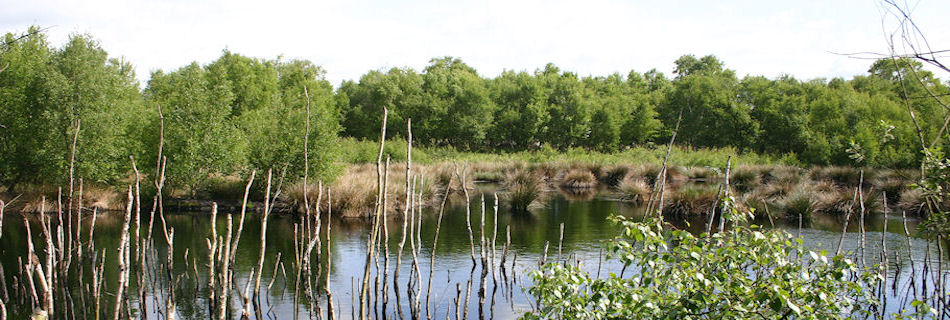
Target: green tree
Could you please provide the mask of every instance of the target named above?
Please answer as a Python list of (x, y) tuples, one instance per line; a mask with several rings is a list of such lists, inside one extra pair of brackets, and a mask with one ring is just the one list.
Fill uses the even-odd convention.
[[(131, 171), (129, 156), (137, 156), (142, 163), (151, 163), (151, 159), (142, 159), (142, 130), (146, 113), (131, 63), (117, 59), (109, 59), (107, 53), (89, 36), (72, 36), (66, 46), (59, 51), (54, 60), (58, 71), (66, 81), (66, 94), (60, 102), (66, 110), (57, 117), (57, 133), (61, 133), (59, 149), (63, 155), (68, 155), (75, 122), (79, 121), (81, 127), (76, 149), (76, 176), (91, 181), (114, 183), (117, 179), (125, 177)], [(66, 172), (66, 166), (60, 166), (61, 172)]]
[(54, 53), (51, 49), (44, 34), (36, 27), (31, 27), (25, 38), (8, 32), (4, 37), (4, 43), (9, 43), (0, 54), (0, 65), (6, 69), (0, 74), (0, 133), (0, 149), (4, 150), (0, 155), (0, 176), (4, 185), (11, 187), (27, 182), (38, 182), (44, 177), (60, 177), (62, 172), (54, 172), (47, 163), (53, 162), (48, 155), (59, 153), (50, 149), (49, 142), (53, 140), (51, 119), (45, 115), (54, 113), (53, 105), (46, 103), (50, 88), (61, 88), (53, 84), (62, 83), (62, 79), (54, 69), (52, 61)]
[(491, 124), (494, 106), (490, 99), (485, 81), (474, 70), (459, 59), (450, 57), (432, 59), (423, 76), (424, 103), (429, 106), (429, 114), (421, 115), (419, 137), (421, 141), (438, 144), (445, 144), (467, 149), (479, 146), (485, 140), (489, 125)]
[(492, 125), (489, 129), (488, 139), (491, 145), (500, 148), (511, 150), (522, 150), (534, 148), (540, 143), (540, 135), (548, 115), (546, 108), (544, 91), (537, 79), (525, 72), (506, 71), (489, 82), (491, 97), (497, 107)]
[(546, 142), (561, 149), (580, 145), (590, 136), (590, 114), (589, 107), (582, 99), (582, 86), (575, 74), (567, 72), (561, 73), (560, 69), (550, 62), (544, 69), (537, 72), (535, 76), (539, 78), (545, 89), (547, 109), (549, 114), (542, 135)]
[(674, 128), (682, 112), (682, 122), (679, 130), (680, 140), (697, 147), (718, 147), (733, 146), (741, 149), (752, 146), (758, 125), (751, 119), (749, 106), (739, 103), (736, 96), (738, 81), (733, 70), (722, 69), (723, 64), (713, 56), (707, 56), (699, 59), (687, 54), (676, 61), (676, 69), (677, 77), (673, 83), (673, 88), (660, 116), (668, 130)]
[(196, 62), (167, 74), (161, 71), (154, 72), (145, 91), (145, 96), (150, 103), (161, 105), (165, 118), (165, 141), (164, 154), (168, 157), (167, 170), (168, 181), (172, 186), (185, 188), (194, 195), (202, 184), (213, 174), (228, 175), (243, 167), (247, 143), (242, 132), (235, 127), (229, 119), (232, 113), (231, 104), (234, 97), (225, 73), (204, 70)]
[(760, 77), (746, 77), (740, 82), (739, 95), (740, 101), (751, 109), (750, 116), (758, 125), (759, 130), (755, 136), (754, 148), (757, 152), (777, 154), (789, 153), (802, 154), (809, 145), (807, 98), (803, 93), (802, 85), (795, 79), (789, 76), (784, 76), (775, 81)]
[(228, 81), (233, 97), (231, 102), (232, 116), (239, 116), (243, 113), (251, 110), (272, 108), (280, 98), (277, 79), (278, 75), (275, 69), (276, 62), (270, 61), (264, 61), (248, 57), (225, 50), (221, 57), (204, 68), (215, 74), (222, 74)]
[(428, 107), (423, 104), (424, 95), (422, 90), (423, 76), (410, 69), (391, 68), (388, 72), (371, 71), (361, 77), (359, 83), (348, 81), (342, 84), (337, 94), (347, 97), (347, 103), (342, 109), (344, 134), (355, 138), (376, 140), (379, 136), (383, 106), (388, 108), (387, 137), (406, 137), (406, 120), (413, 117), (416, 122), (414, 126), (417, 134), (421, 133), (421, 126), (419, 121), (427, 117)]
[[(248, 138), (247, 160), (250, 167), (262, 172), (267, 169), (284, 170), (288, 177), (303, 178), (305, 165), (304, 136), (308, 137), (307, 142), (309, 173), (312, 178), (328, 180), (333, 178), (334, 169), (333, 164), (337, 153), (334, 147), (339, 129), (339, 118), (335, 103), (332, 86), (325, 79), (325, 70), (305, 60), (293, 60), (288, 62), (274, 62), (274, 85), (279, 91), (279, 101), (268, 107), (246, 111), (237, 121)], [(308, 104), (310, 129), (307, 136)]]
[(92, 182), (113, 183), (130, 172), (129, 156), (140, 156), (142, 152), (143, 107), (131, 65), (126, 62), (109, 58), (106, 52), (89, 35), (73, 35), (62, 49), (51, 49), (43, 33), (34, 27), (27, 32), (29, 36), (14, 42), (15, 35), (7, 33), (5, 43), (10, 43), (0, 54), (0, 63), (10, 66), (0, 74), (0, 100), (4, 106), (0, 110), (1, 125), (0, 143), (6, 151), (0, 156), (4, 169), (0, 169), (0, 177), (5, 184), (12, 186), (22, 182), (35, 183), (62, 183), (67, 178), (77, 124), (81, 124), (75, 152), (75, 176)]

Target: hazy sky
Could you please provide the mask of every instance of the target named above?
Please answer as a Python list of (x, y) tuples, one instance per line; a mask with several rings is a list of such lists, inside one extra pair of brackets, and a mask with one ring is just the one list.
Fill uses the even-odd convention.
[[(112, 56), (123, 56), (136, 66), (138, 78), (145, 81), (154, 69), (174, 70), (195, 60), (204, 65), (220, 56), (224, 48), (240, 54), (264, 58), (304, 58), (324, 67), (332, 84), (348, 79), (357, 79), (369, 70), (408, 66), (421, 71), (432, 57), (457, 56), (485, 76), (494, 76), (506, 69), (532, 71), (550, 62), (581, 75), (606, 75), (614, 72), (645, 71), (654, 68), (669, 74), (675, 59), (684, 54), (716, 55), (739, 74), (773, 77), (786, 73), (804, 79), (864, 74), (871, 62), (832, 54), (867, 51), (886, 52), (885, 30), (882, 6), (877, 0), (723, 1), (623, 1), (599, 0), (575, 1), (551, 0), (384, 1), (372, 0), (341, 1), (241, 0), (0, 0), (0, 32), (22, 32), (30, 25), (50, 27), (48, 34), (53, 45), (60, 46), (71, 33), (91, 33)], [(916, 21), (926, 33), (934, 49), (950, 49), (949, 0), (908, 0)]]

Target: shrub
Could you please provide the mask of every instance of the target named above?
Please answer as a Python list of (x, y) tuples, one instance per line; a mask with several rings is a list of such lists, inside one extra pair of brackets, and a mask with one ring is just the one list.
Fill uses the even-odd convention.
[[(659, 222), (636, 223), (622, 218), (615, 218), (623, 227), (621, 234), (607, 244), (608, 259), (617, 259), (626, 268), (637, 271), (637, 275), (625, 277), (611, 273), (605, 278), (594, 278), (577, 266), (558, 262), (545, 264), (532, 273), (534, 284), (528, 291), (537, 299), (536, 308), (523, 316), (527, 319), (648, 319), (653, 318), (676, 319), (698, 318), (721, 319), (784, 319), (789, 317), (808, 319), (839, 319), (871, 315), (869, 306), (875, 301), (870, 291), (876, 284), (876, 274), (868, 271), (859, 271), (853, 262), (842, 256), (828, 257), (826, 253), (810, 251), (784, 231), (775, 229), (767, 230), (739, 225), (708, 237), (694, 235), (682, 230), (665, 230)], [(731, 217), (744, 216), (743, 212), (733, 211)]]

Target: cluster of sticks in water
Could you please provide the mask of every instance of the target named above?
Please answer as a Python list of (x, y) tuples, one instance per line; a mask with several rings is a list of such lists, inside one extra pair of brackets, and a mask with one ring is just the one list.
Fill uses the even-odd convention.
[[(253, 171), (247, 184), (235, 231), (232, 213), (226, 213), (226, 227), (221, 235), (217, 229), (217, 204), (212, 205), (210, 238), (206, 239), (208, 257), (189, 256), (187, 248), (183, 257), (185, 273), (176, 274), (174, 267), (174, 248), (175, 230), (166, 224), (162, 201), (166, 161), (159, 150), (154, 196), (147, 227), (142, 220), (139, 173), (132, 160), (136, 181), (128, 189), (117, 254), (96, 247), (94, 236), (98, 213), (93, 209), (88, 230), (82, 230), (82, 179), (75, 190), (72, 176), (65, 204), (61, 190), (58, 197), (57, 223), (41, 209), (40, 221), (44, 252), (38, 252), (33, 243), (31, 224), (24, 215), (28, 256), (18, 258), (18, 269), (12, 286), (7, 286), (4, 271), (0, 264), (0, 318), (6, 319), (7, 307), (2, 301), (15, 301), (17, 314), (31, 313), (33, 318), (90, 319), (133, 317), (133, 312), (143, 319), (151, 315), (174, 320), (179, 313), (176, 294), (189, 284), (197, 293), (202, 286), (206, 291), (208, 318), (224, 319), (233, 318), (232, 310), (239, 308), (241, 319), (278, 317), (268, 299), (266, 311), (260, 299), (266, 245), (267, 223), (275, 200), (280, 194), (280, 182), (272, 196), (272, 171), (267, 173), (264, 209), (261, 218), (260, 249), (256, 267), (252, 268), (243, 287), (235, 283), (234, 264), (244, 226), (248, 195), (255, 176)], [(430, 245), (428, 279), (424, 282), (419, 260), (423, 247), (421, 234), (423, 193), (418, 191), (425, 178), (412, 174), (411, 162), (412, 135), (409, 129), (406, 170), (406, 200), (400, 220), (402, 229), (390, 280), (390, 220), (385, 209), (388, 201), (389, 159), (383, 160), (383, 142), (377, 160), (377, 200), (366, 254), (362, 280), (351, 283), (351, 312), (354, 318), (406, 318), (406, 308), (411, 319), (433, 319), (440, 312), (432, 309), (431, 298), (436, 251), (448, 190), (442, 196), (434, 237)], [(307, 316), (312, 319), (337, 319), (334, 297), (329, 285), (331, 268), (330, 223), (322, 221), (321, 202), (331, 202), (331, 193), (320, 184), (317, 199), (307, 199), (308, 191), (304, 190), (305, 213), (294, 224), (293, 280), (294, 318), (299, 318), (301, 305), (308, 305)], [(510, 225), (506, 231), (506, 241), (499, 258), (496, 244), (498, 233), (498, 198), (494, 199), (494, 218), (490, 238), (486, 229), (486, 204), (482, 198), (480, 230), (477, 246), (471, 219), (471, 197), (463, 186), (467, 211), (466, 224), (470, 242), (472, 267), (464, 292), (461, 283), (456, 283), (453, 314), (451, 304), (444, 309), (445, 318), (467, 319), (476, 267), (481, 264), (478, 291), (478, 317), (484, 319), (489, 277), (493, 287), (488, 309), (493, 319), (496, 293), (500, 285), (509, 302), (518, 282), (515, 269), (517, 255), (513, 254), (512, 269), (505, 268), (510, 248)], [(905, 216), (904, 230), (908, 243), (908, 258), (912, 270), (900, 306), (907, 306), (909, 298), (931, 302), (945, 316), (947, 307), (941, 241), (936, 241), (939, 254), (936, 272), (931, 271), (930, 242), (919, 275), (911, 251), (911, 242)], [(887, 299), (888, 254), (885, 239), (882, 234), (880, 259), (885, 280), (874, 290), (883, 304), (879, 314), (883, 318)], [(104, 272), (107, 256), (115, 256), (118, 262), (118, 279), (114, 292), (106, 292)], [(407, 238), (412, 262), (405, 288), (400, 288), (400, 272)], [(858, 248), (860, 267), (866, 267), (863, 201), (856, 201), (862, 204)], [(272, 277), (266, 286), (269, 291), (279, 272), (289, 279), (278, 251)], [(649, 206), (662, 205), (663, 183), (654, 188)], [(155, 246), (153, 230), (160, 230), (165, 252)], [(561, 259), (561, 245), (559, 241), (557, 262), (582, 264), (575, 259)], [(898, 269), (891, 284), (891, 294), (899, 290)], [(547, 243), (538, 265), (547, 263)], [(456, 176), (464, 187), (463, 175), (456, 164)], [(199, 276), (199, 265), (207, 270), (206, 280)], [(385, 108), (380, 142), (385, 140)], [(845, 235), (843, 231), (836, 251), (840, 254)], [(711, 232), (714, 215), (710, 215), (706, 231)], [(3, 205), (0, 201), (0, 227), (2, 231)], [(895, 254), (897, 268), (901, 267), (900, 254)], [(129, 292), (133, 279), (138, 292)], [(137, 295), (137, 306), (133, 309), (132, 296)], [(390, 307), (391, 291), (396, 303)], [(725, 223), (720, 214), (720, 232)], [(561, 238), (563, 242), (564, 227), (561, 223)], [(728, 190), (728, 178), (722, 189)]]
[[(65, 205), (61, 188), (55, 217), (46, 215), (46, 207), (41, 208), (39, 216), (44, 249), (40, 252), (34, 245), (30, 220), (23, 216), (27, 245), (27, 257), (18, 257), (18, 273), (13, 279), (12, 292), (8, 292), (3, 269), (0, 264), (0, 319), (6, 319), (7, 307), (3, 301), (15, 301), (15, 314), (30, 314), (33, 319), (55, 318), (70, 319), (133, 318), (133, 313), (143, 319), (151, 315), (172, 319), (177, 318), (176, 294), (190, 284), (197, 293), (202, 285), (207, 292), (207, 318), (232, 319), (232, 309), (240, 308), (241, 319), (278, 317), (271, 304), (265, 311), (260, 300), (262, 273), (266, 248), (267, 224), (273, 205), (280, 193), (280, 182), (272, 197), (272, 172), (268, 170), (263, 214), (261, 218), (260, 249), (256, 267), (252, 269), (242, 290), (234, 281), (234, 264), (244, 225), (249, 192), (256, 173), (252, 172), (246, 188), (235, 232), (232, 213), (226, 213), (226, 227), (221, 235), (217, 229), (218, 210), (216, 202), (211, 205), (211, 236), (206, 241), (208, 252), (203, 268), (207, 267), (207, 277), (203, 281), (198, 272), (201, 262), (186, 249), (182, 260), (193, 276), (187, 273), (176, 274), (174, 266), (175, 229), (166, 224), (162, 194), (166, 161), (160, 150), (154, 185), (156, 190), (146, 227), (142, 217), (139, 171), (131, 159), (136, 181), (128, 189), (117, 253), (97, 247), (94, 236), (99, 213), (93, 208), (87, 230), (82, 230), (82, 179), (75, 195), (72, 175)], [(386, 212), (389, 159), (382, 165), (383, 146), (381, 142), (378, 162), (378, 199), (373, 220), (372, 236), (368, 239), (364, 275), (359, 285), (353, 283), (352, 316), (366, 319), (371, 313), (374, 318), (404, 317), (399, 277), (405, 245), (408, 237), (412, 261), (405, 293), (410, 317), (417, 319), (423, 316), (422, 293), (423, 281), (419, 263), (422, 247), (421, 233), (423, 193), (418, 191), (424, 183), (424, 177), (412, 174), (411, 160), (406, 162), (406, 204), (401, 217), (402, 230), (392, 275), (395, 304), (390, 310), (390, 271), (389, 219)], [(321, 201), (331, 202), (331, 194), (320, 183), (317, 199), (307, 199), (308, 190), (304, 190), (305, 213), (294, 223), (294, 319), (298, 318), (300, 305), (307, 304), (309, 318), (323, 319), (321, 296), (325, 297), (326, 319), (336, 319), (333, 294), (329, 287), (331, 263), (330, 236), (331, 223), (322, 221)], [(483, 205), (479, 246), (481, 253), (481, 283), (478, 292), (480, 305), (484, 307), (487, 275), (491, 269), (493, 287), (498, 290), (498, 265), (509, 296), (513, 291), (504, 267), (510, 246), (510, 231), (499, 262), (496, 253), (498, 199), (496, 195), (494, 231), (490, 243), (485, 234), (485, 209)], [(472, 284), (476, 267), (475, 241), (469, 207), (466, 220), (471, 244), (472, 271), (463, 302), (461, 284), (456, 285), (455, 318), (467, 318)], [(431, 295), (437, 242), (448, 191), (442, 197), (439, 220), (431, 247), (428, 279), (426, 283), (425, 316), (431, 320)], [(105, 269), (107, 256), (117, 257), (118, 279), (114, 292), (105, 291)], [(278, 251), (272, 277), (266, 286), (269, 291), (280, 272), (287, 278), (287, 273)], [(164, 248), (155, 247), (154, 230), (160, 230)], [(2, 228), (4, 203), (0, 200), (0, 232)], [(407, 148), (411, 158), (411, 128)], [(129, 292), (133, 280), (139, 292)], [(470, 203), (468, 191), (464, 189), (467, 208)], [(316, 287), (320, 280), (324, 281), (323, 291)], [(326, 270), (322, 270), (321, 258), (325, 257)], [(326, 254), (322, 254), (323, 242), (327, 243)], [(137, 295), (137, 307), (132, 302), (133, 295)], [(463, 178), (456, 165), (456, 177)], [(380, 271), (380, 251), (383, 265)]]

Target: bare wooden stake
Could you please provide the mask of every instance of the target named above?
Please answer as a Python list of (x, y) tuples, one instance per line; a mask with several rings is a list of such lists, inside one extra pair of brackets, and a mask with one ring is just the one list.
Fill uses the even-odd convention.
[[(474, 238), (472, 229), (471, 224), (471, 216), (470, 197), (466, 186), (466, 182), (461, 173), (457, 162), (455, 162), (455, 169), (460, 185), (465, 197), (466, 213), (466, 226), (469, 234), (471, 253), (471, 259), (474, 267), (476, 263), (475, 254), (475, 249)], [(450, 185), (445, 187), (447, 190), (450, 186)]]
[(238, 225), (238, 228), (234, 236), (233, 244), (232, 242), (229, 246), (229, 249), (231, 253), (228, 257), (229, 261), (229, 264), (233, 264), (243, 229), (245, 219), (245, 215), (247, 207), (247, 203), (251, 187), (256, 175), (256, 170), (252, 170), (250, 177), (246, 186), (243, 198), (242, 203)]
[(564, 234), (564, 223), (561, 223), (560, 226), (558, 249), (558, 252), (557, 261), (561, 261), (562, 257), (562, 249)]
[(330, 238), (331, 228), (332, 206), (331, 190), (328, 187), (327, 192), (327, 206), (328, 210), (327, 214), (326, 233), (326, 242), (327, 268), (325, 272), (325, 278), (324, 287), (327, 298), (327, 320), (336, 320), (333, 303), (333, 296), (330, 287), (330, 274), (332, 269), (331, 246)]
[[(438, 242), (442, 220), (444, 213), (445, 206), (448, 196), (446, 192), (441, 202), (437, 222), (430, 253), (429, 273), (426, 298), (426, 313), (427, 319), (432, 319), (432, 316), (430, 312), (430, 299), (432, 287), (432, 283), (434, 272), (435, 259)], [(449, 182), (451, 184), (451, 177)]]
[(380, 220), (382, 215), (381, 211), (385, 209), (381, 205), (384, 192), (382, 166), (382, 158), (384, 150), (386, 134), (386, 123), (388, 116), (388, 110), (384, 105), (378, 156), (377, 159), (377, 190), (376, 205), (373, 224), (371, 234), (367, 241), (367, 251), (362, 282), (359, 295), (359, 318), (362, 320), (367, 319), (368, 295), (372, 262), (375, 255), (376, 240), (379, 233)]
[(271, 208), (270, 198), (271, 192), (272, 170), (268, 170), (265, 195), (264, 210), (261, 220), (260, 245), (257, 268), (259, 271), (254, 281), (254, 297), (259, 297), (260, 291), (261, 276), (263, 273), (263, 266), (266, 249), (266, 239), (268, 219)]
[(208, 258), (208, 292), (209, 316), (213, 316), (216, 314), (217, 296), (216, 275), (215, 277), (216, 263), (216, 257), (218, 249), (218, 237), (216, 229), (216, 223), (218, 207), (216, 202), (212, 203), (210, 228), (211, 226), (211, 237), (206, 240), (209, 251)]
[(113, 320), (119, 320), (124, 299), (125, 291), (128, 286), (128, 278), (129, 268), (128, 264), (129, 258), (129, 250), (128, 246), (129, 238), (129, 227), (134, 201), (132, 191), (132, 186), (128, 187), (128, 201), (120, 235), (120, 242), (118, 251), (119, 277), (119, 282), (116, 295), (116, 300), (113, 312)]

